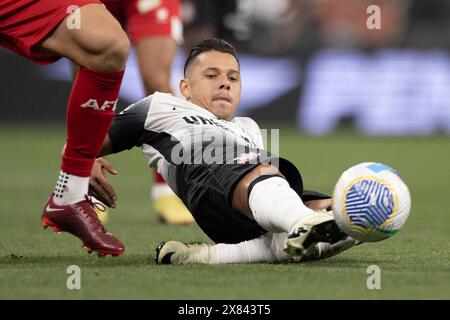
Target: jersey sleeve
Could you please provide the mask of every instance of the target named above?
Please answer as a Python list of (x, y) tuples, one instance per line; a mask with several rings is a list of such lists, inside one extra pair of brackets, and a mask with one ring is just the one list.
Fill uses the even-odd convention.
[(151, 104), (152, 96), (150, 96), (131, 105), (115, 116), (108, 134), (112, 144), (112, 149), (113, 153), (117, 153), (127, 149), (142, 145), (142, 140), (145, 130), (145, 123), (149, 109)]

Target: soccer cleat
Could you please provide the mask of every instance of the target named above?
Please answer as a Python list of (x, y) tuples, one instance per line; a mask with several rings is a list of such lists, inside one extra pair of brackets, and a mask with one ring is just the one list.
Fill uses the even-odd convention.
[(161, 222), (168, 224), (179, 225), (191, 224), (194, 223), (194, 219), (190, 212), (185, 206), (181, 200), (174, 194), (166, 194), (155, 197), (154, 202), (154, 206), (156, 214)]
[(51, 195), (42, 213), (41, 220), (44, 229), (51, 227), (54, 232), (67, 232), (79, 238), (83, 243), (83, 248), (87, 249), (88, 253), (95, 251), (100, 255), (104, 256), (110, 254), (114, 256), (124, 253), (124, 245), (114, 236), (106, 231), (98, 218), (94, 208), (96, 206), (87, 195), (86, 199), (75, 204), (59, 206), (54, 203), (53, 199), (53, 195)]
[(298, 262), (305, 256), (308, 250), (320, 242), (326, 242), (332, 244), (344, 239), (347, 237), (339, 228), (335, 222), (333, 217), (325, 213), (316, 212), (313, 214), (309, 215), (296, 223), (289, 233), (283, 248), (286, 253), (290, 256), (293, 261)]
[(319, 260), (331, 257), (336, 255), (351, 248), (352, 247), (362, 243), (349, 236), (348, 237), (333, 244), (328, 243), (324, 242), (320, 242), (309, 248), (305, 254), (301, 261)]
[(156, 249), (156, 253), (155, 262), (158, 264), (173, 264), (177, 265), (194, 264), (209, 264), (209, 252), (207, 244), (188, 244), (178, 241), (169, 241), (160, 243)]

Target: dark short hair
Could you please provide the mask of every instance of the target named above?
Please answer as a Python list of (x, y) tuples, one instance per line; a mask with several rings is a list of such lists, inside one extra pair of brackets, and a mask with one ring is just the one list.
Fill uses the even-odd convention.
[(215, 38), (211, 38), (203, 41), (198, 44), (191, 49), (187, 58), (185, 62), (184, 69), (184, 75), (186, 76), (187, 69), (194, 59), (203, 52), (214, 51), (231, 54), (236, 60), (239, 65), (239, 60), (236, 51), (233, 46), (226, 41), (222, 39)]

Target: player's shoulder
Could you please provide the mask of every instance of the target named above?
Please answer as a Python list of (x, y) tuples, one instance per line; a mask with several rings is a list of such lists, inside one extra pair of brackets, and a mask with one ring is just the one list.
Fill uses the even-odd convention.
[(182, 99), (180, 99), (168, 93), (156, 92), (150, 95), (149, 95), (130, 105), (122, 111), (122, 113), (131, 112), (146, 112), (154, 105), (162, 105), (177, 102)]
[(198, 108), (198, 107), (189, 102), (184, 98), (178, 97), (170, 93), (155, 92), (155, 93), (151, 95), (152, 99), (152, 108), (159, 109), (163, 109), (163, 110), (169, 107), (173, 110), (173, 107), (180, 107), (183, 109), (188, 108)]
[(231, 121), (234, 123), (239, 125), (243, 127), (250, 128), (255, 128), (259, 130), (259, 127), (256, 121), (249, 117), (236, 117)]
[(147, 113), (151, 105), (153, 99), (153, 95), (150, 95), (146, 97), (141, 99), (125, 108), (120, 114), (133, 113)]
[(165, 93), (156, 91), (156, 92), (149, 96), (150, 97), (152, 97), (152, 100), (156, 102), (176, 103), (182, 103), (187, 101), (170, 93)]

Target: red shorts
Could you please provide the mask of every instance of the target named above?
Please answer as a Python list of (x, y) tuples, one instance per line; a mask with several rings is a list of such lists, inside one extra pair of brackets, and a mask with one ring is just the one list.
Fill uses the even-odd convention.
[(52, 63), (60, 58), (33, 50), (33, 46), (42, 40), (61, 23), (70, 12), (67, 12), (69, 7), (74, 5), (81, 6), (91, 3), (100, 3), (99, 0), (32, 0), (2, 0), (0, 4), (0, 46), (4, 47), (10, 50), (26, 57), (36, 63), (45, 64)]
[(121, 24), (128, 33), (132, 43), (135, 44), (144, 38), (163, 36), (169, 36), (181, 44), (182, 40), (182, 25), (180, 17), (180, 0), (102, 0), (108, 9)]

